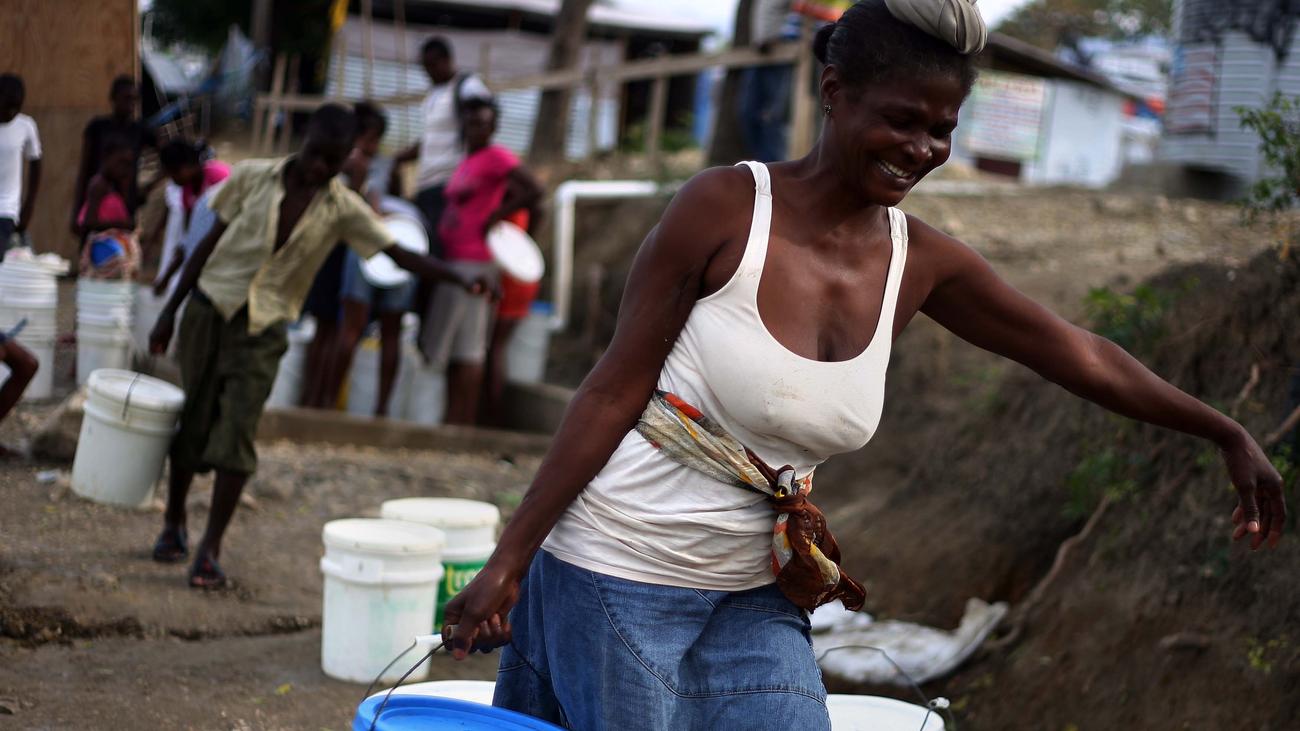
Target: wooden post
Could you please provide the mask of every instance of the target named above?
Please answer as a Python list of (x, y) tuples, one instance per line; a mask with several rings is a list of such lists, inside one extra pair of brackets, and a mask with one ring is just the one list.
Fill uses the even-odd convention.
[(372, 96), (373, 84), (374, 51), (373, 42), (373, 0), (362, 0), (363, 43), (366, 60), (366, 70), (363, 85), (363, 97), (368, 99)]
[[(270, 152), (275, 130), (275, 116), (279, 108), (279, 98), (283, 91), (283, 84), (287, 62), (287, 56), (282, 53), (277, 55), (271, 81), (271, 90), (261, 114), (255, 114), (253, 147), (258, 154), (266, 154)], [(263, 123), (259, 125), (258, 120), (264, 118)]]
[[(791, 111), (791, 127), (786, 158), (791, 159), (798, 158), (810, 151), (814, 142), (816, 99), (812, 86), (813, 58), (810, 52), (806, 50), (799, 55), (795, 66), (792, 80)], [(812, 21), (806, 17), (802, 19), (799, 48), (810, 49), (813, 32)]]
[(658, 162), (661, 145), (661, 141), (667, 102), (669, 77), (665, 76), (657, 76), (653, 82), (650, 105), (646, 121), (645, 152), (652, 164)]
[(479, 57), (477, 73), (482, 80), (487, 84), (491, 71), (491, 54), (492, 48), (489, 42), (484, 41), (479, 48)]
[(341, 29), (335, 35), (332, 41), (336, 67), (334, 75), (335, 79), (335, 92), (332, 97), (337, 100), (345, 98), (345, 93), (347, 49), (346, 36)]
[[(394, 18), (396, 26), (397, 39), (396, 39), (398, 62), (400, 71), (399, 90), (399, 96), (405, 97), (407, 90), (407, 74), (409, 63), (407, 56), (406, 43), (405, 0), (397, 0), (394, 9)], [(398, 131), (398, 139), (403, 141), (399, 144), (405, 145), (407, 137), (409, 116), (404, 108), (399, 117), (401, 121)]]
[[(281, 155), (288, 154), (291, 143), (293, 110), (286, 110), (283, 123), (280, 129), (280, 135), (275, 149), (277, 154)], [(291, 94), (296, 94), (300, 89), (298, 82), (301, 57), (296, 53), (290, 58), (288, 76), (285, 85)], [(285, 109), (282, 103), (280, 108)]]

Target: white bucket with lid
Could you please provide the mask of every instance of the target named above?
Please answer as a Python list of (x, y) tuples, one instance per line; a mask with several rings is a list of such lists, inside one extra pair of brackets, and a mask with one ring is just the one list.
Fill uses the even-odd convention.
[[(324, 576), (321, 659), (323, 673), (335, 679), (369, 684), (391, 660), (410, 645), (413, 637), (433, 633), (433, 616), (442, 569), (439, 557), (445, 541), (443, 533), (429, 526), (388, 520), (347, 519), (328, 522), (321, 533), (326, 552), (319, 565)], [(395, 666), (379, 679), (390, 682), (399, 679), (406, 668)], [(410, 676), (417, 680), (427, 677), (427, 663)]]
[(100, 369), (91, 374), (88, 380), (87, 399), (71, 477), (71, 489), (79, 495), (100, 503), (137, 507), (147, 502), (159, 477), (173, 437), (185, 396), (180, 389), (163, 381), (126, 370)]
[(500, 520), (500, 510), (490, 503), (456, 498), (404, 498), (384, 502), (381, 506), (381, 518), (423, 524), (439, 529), (446, 537), (446, 546), (441, 553), (444, 572), (433, 625), (441, 629), (444, 607), (483, 567), (495, 549), (496, 530)]
[(886, 697), (839, 694), (827, 695), (827, 705), (833, 731), (944, 731), (946, 722), (938, 712), (931, 712), (925, 707)]

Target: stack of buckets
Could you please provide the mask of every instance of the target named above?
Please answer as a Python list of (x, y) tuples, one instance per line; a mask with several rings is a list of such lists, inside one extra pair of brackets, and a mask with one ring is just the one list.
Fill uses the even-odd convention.
[[(38, 372), (24, 393), (23, 399), (44, 399), (53, 396), (54, 353), (56, 338), (57, 280), (48, 267), (32, 262), (10, 260), (0, 265), (0, 333), (8, 332), (26, 318), (26, 325), (18, 337), (25, 348), (32, 352), (39, 364)], [(0, 371), (0, 383), (7, 379), (9, 373)]]
[[(395, 666), (379, 677), (380, 671), (409, 646), (414, 636), (440, 633), (445, 604), (480, 571), (495, 548), (495, 537), (501, 514), (492, 504), (455, 498), (408, 498), (388, 501), (381, 506), (381, 519), (351, 519), (328, 522), (321, 533), (326, 552), (320, 563), (324, 579), (322, 626), (322, 670), (332, 678), (359, 683), (398, 680), (407, 668)], [(426, 664), (409, 677), (418, 681), (428, 676)]]
[(126, 280), (96, 280), (83, 278), (77, 284), (77, 384), (86, 384), (92, 372), (102, 368), (125, 369), (130, 367), (132, 348), (132, 313), (134, 302), (134, 284)]

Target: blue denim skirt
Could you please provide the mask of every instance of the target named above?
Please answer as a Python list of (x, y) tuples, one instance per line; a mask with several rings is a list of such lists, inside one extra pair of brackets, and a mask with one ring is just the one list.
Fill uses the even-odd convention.
[(807, 616), (772, 585), (741, 592), (709, 591), (636, 582), (589, 571), (563, 561), (539, 550), (523, 583), (519, 602), (510, 615), (513, 640), (502, 652), (493, 704), (581, 731), (728, 729), (829, 731), (830, 723), (825, 703), (826, 693), (812, 648)]

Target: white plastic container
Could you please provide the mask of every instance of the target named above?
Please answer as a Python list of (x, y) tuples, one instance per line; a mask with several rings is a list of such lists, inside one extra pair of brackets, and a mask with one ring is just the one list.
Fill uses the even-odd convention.
[(549, 348), (550, 329), (549, 324), (552, 314), (552, 308), (549, 302), (534, 302), (529, 313), (516, 327), (507, 346), (506, 377), (508, 381), (520, 383), (539, 383), (544, 380)]
[(930, 712), (925, 707), (885, 697), (838, 694), (832, 694), (827, 696), (827, 705), (833, 731), (944, 731), (945, 723), (939, 712)]
[(79, 323), (77, 339), (77, 384), (86, 384), (93, 373), (98, 370), (105, 369), (125, 370), (131, 365), (131, 335), (129, 331), (110, 326), (102, 326)]
[(89, 376), (85, 411), (72, 470), (71, 487), (75, 493), (97, 502), (138, 508), (148, 501), (161, 472), (184, 400), (184, 394), (179, 388), (160, 380), (129, 371), (102, 368)]
[[(326, 552), (320, 563), (324, 579), (321, 658), (323, 672), (332, 678), (359, 683), (370, 683), (390, 661), (410, 645), (414, 636), (431, 634), (439, 581), (444, 573), (439, 559), (445, 536), (437, 529), (424, 525), (385, 520), (349, 519), (328, 522), (321, 533)], [(395, 682), (406, 669), (397, 664), (379, 680)], [(427, 663), (410, 676), (418, 681), (427, 675)]]
[[(378, 335), (370, 335), (361, 340), (353, 355), (348, 379), (347, 396), (347, 412), (358, 416), (370, 416), (374, 414), (378, 399), (381, 352), (381, 343)], [(400, 402), (401, 396), (397, 389), (396, 377), (393, 392), (390, 398), (390, 408)]]
[(445, 373), (434, 369), (424, 361), (422, 356), (411, 347), (407, 359), (411, 363), (404, 376), (407, 380), (404, 400), (400, 403), (399, 416), (404, 420), (428, 426), (436, 426), (442, 424), (446, 408), (446, 393), (447, 389)]
[(281, 359), (271, 391), (266, 404), (266, 408), (290, 408), (299, 406), (305, 372), (307, 351), (315, 335), (316, 327), (314, 319), (306, 316), (297, 324), (289, 328), (287, 336), (288, 348)]
[[(31, 401), (49, 399), (53, 394), (55, 338), (51, 335), (40, 336), (25, 328), (19, 341), (24, 348), (31, 352), (38, 363), (38, 371), (23, 393), (20, 400)], [(9, 368), (0, 362), (0, 387), (4, 384), (10, 374)]]
[(152, 287), (141, 286), (136, 289), (134, 300), (134, 308), (132, 322), (133, 344), (135, 353), (141, 357), (147, 357), (149, 353), (149, 336), (167, 302), (167, 295), (161, 297), (154, 295)]
[(483, 567), (495, 548), (496, 531), (500, 520), (500, 511), (496, 506), (489, 503), (456, 498), (405, 498), (383, 502), (380, 515), (384, 519), (422, 524), (439, 529), (447, 538), (442, 554), (444, 574), (439, 592), (434, 627), (441, 628), (445, 604), (470, 582)]

